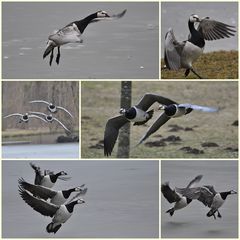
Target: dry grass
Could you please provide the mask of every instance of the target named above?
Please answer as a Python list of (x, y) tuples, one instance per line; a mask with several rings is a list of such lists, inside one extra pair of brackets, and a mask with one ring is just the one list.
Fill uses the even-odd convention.
[[(216, 52), (206, 53), (201, 56), (193, 66), (196, 71), (202, 78), (209, 79), (238, 79), (238, 51), (218, 51)], [(184, 74), (186, 70), (182, 69), (178, 71), (173, 71), (165, 70), (165, 69), (161, 71), (161, 78), (164, 79), (183, 79), (185, 78)], [(188, 79), (196, 79), (197, 77), (192, 73), (191, 72), (187, 78)], [(164, 64), (164, 62), (162, 59), (161, 61), (161, 65), (163, 68)]]
[[(136, 104), (143, 95), (147, 92), (156, 93), (170, 98), (180, 103), (191, 103), (210, 106), (219, 107), (220, 111), (216, 113), (203, 113), (195, 111), (188, 115), (178, 119), (172, 119), (161, 128), (145, 142), (157, 141), (171, 135), (178, 136), (183, 140), (178, 144), (168, 143), (163, 147), (149, 147), (145, 144), (135, 147), (141, 137), (147, 130), (147, 126), (131, 126), (131, 158), (197, 158), (234, 158), (238, 156), (238, 127), (231, 124), (238, 119), (238, 86), (237, 82), (208, 82), (204, 81), (198, 82), (191, 82), (187, 81), (183, 82), (155, 81), (147, 81), (141, 82), (135, 81), (132, 85), (132, 105)], [(82, 82), (81, 102), (82, 106), (81, 143), (81, 154), (82, 158), (104, 158), (103, 151), (100, 141), (103, 139), (104, 130), (107, 119), (117, 114), (120, 107), (120, 82), (116, 81), (112, 82), (98, 82)], [(193, 131), (187, 131), (169, 132), (171, 124), (176, 124), (184, 128), (188, 127), (193, 129)], [(205, 151), (201, 154), (190, 154), (178, 149), (184, 147), (190, 147)], [(201, 143), (212, 142), (218, 144), (218, 147), (202, 147)], [(156, 118), (161, 112), (156, 112), (152, 120), (148, 121), (148, 127)], [(116, 157), (117, 143), (111, 156)], [(230, 147), (230, 151), (225, 149)]]

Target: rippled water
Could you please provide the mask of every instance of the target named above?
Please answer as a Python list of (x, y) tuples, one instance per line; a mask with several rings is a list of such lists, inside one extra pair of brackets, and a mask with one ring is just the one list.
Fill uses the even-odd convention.
[(33, 182), (34, 178), (34, 173), (30, 166), (28, 161), (3, 161), (2, 166), (3, 171), (2, 186), (2, 237), (42, 238), (49, 237), (64, 238), (73, 237), (110, 237), (119, 238), (123, 237), (148, 238), (158, 238), (159, 234), (159, 168), (158, 161), (34, 161), (35, 164), (43, 169), (48, 169), (56, 171), (65, 170), (72, 178), (68, 181), (58, 181), (53, 189), (66, 189), (77, 186), (85, 183), (88, 188), (88, 192), (84, 197), (86, 203), (75, 207), (73, 215), (62, 227), (55, 235), (49, 235), (45, 230), (46, 226), (51, 220), (51, 218), (43, 216), (36, 212), (23, 201), (18, 193), (17, 181), (19, 177), (23, 177), (26, 181)]
[[(35, 3), (15, 3), (3, 3), (2, 14), (3, 14), (2, 29), (3, 46), (2, 49), (3, 62), (2, 66), (3, 78), (28, 78), (68, 79), (73, 78), (77, 79), (100, 78), (110, 79), (115, 78), (121, 79), (124, 78), (134, 79), (141, 78), (158, 78), (159, 74), (159, 18), (158, 3), (133, 3), (129, 2), (123, 3), (101, 3)], [(58, 67), (54, 61), (52, 67), (48, 66), (49, 58), (43, 60), (42, 58), (48, 36), (55, 30), (63, 27), (71, 22), (85, 17), (100, 9), (105, 10), (111, 14), (115, 14), (127, 9), (127, 13), (122, 19), (95, 23), (88, 26), (83, 35), (83, 43), (67, 45), (62, 47), (60, 63)]]

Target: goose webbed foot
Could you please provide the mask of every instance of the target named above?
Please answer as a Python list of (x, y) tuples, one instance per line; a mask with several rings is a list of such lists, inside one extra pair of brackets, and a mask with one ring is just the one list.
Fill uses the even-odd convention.
[(60, 60), (60, 47), (58, 47), (58, 53), (56, 59), (56, 63), (59, 64)]
[(51, 66), (54, 55), (54, 50), (51, 51), (51, 52), (49, 64)]

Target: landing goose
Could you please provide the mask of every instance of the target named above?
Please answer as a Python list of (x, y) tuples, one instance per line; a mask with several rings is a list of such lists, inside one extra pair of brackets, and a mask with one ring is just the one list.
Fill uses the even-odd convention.
[(163, 105), (162, 105), (158, 108), (161, 110), (163, 110), (163, 112), (158, 118), (149, 128), (145, 134), (141, 139), (138, 144), (138, 145), (142, 143), (144, 141), (151, 135), (155, 132), (163, 125), (169, 120), (172, 118), (175, 118), (183, 116), (188, 114), (194, 110), (205, 112), (209, 112), (210, 113), (219, 111), (217, 110), (219, 109), (212, 107), (203, 106), (191, 104), (188, 103), (182, 104), (173, 103), (175, 104)]
[[(189, 204), (191, 203), (192, 199), (189, 198), (176, 192), (176, 191), (171, 189), (168, 182), (161, 185), (161, 191), (163, 195), (168, 202), (171, 203), (175, 203), (173, 207), (165, 212), (170, 214), (170, 216), (173, 216), (174, 212), (185, 207)], [(187, 186), (186, 189), (190, 188), (191, 187), (202, 179), (202, 175), (198, 175), (192, 180), (190, 182)]]
[(47, 121), (43, 118), (37, 115), (33, 114), (26, 113), (24, 114), (18, 113), (14, 113), (3, 117), (3, 118), (16, 117), (20, 117), (19, 122), (20, 123), (24, 122), (25, 123), (29, 122), (29, 119), (32, 118), (36, 118), (41, 120), (47, 123)]
[(54, 121), (58, 122), (67, 132), (71, 132), (61, 121), (54, 117), (53, 116), (52, 114), (47, 114), (40, 112), (36, 112), (30, 111), (30, 113), (34, 114), (38, 115), (36, 114), (44, 116), (45, 120), (48, 122), (52, 123)]
[[(188, 40), (181, 42), (177, 41), (174, 35), (172, 27), (169, 29), (165, 36), (164, 57), (165, 63), (167, 68), (171, 70), (177, 70), (181, 68), (186, 68), (185, 76), (186, 78), (191, 70), (198, 78), (202, 78), (193, 68), (192, 64), (196, 61), (203, 52), (205, 44), (205, 40), (216, 40), (233, 36), (236, 31), (233, 29), (236, 27), (214, 20), (207, 17), (200, 19), (198, 15), (192, 14), (189, 19), (188, 24), (189, 29), (190, 33)], [(196, 29), (194, 25), (195, 23), (199, 23), (197, 29)]]
[(118, 19), (124, 16), (126, 12), (126, 10), (118, 14), (115, 14), (111, 16), (106, 12), (101, 10), (94, 13), (81, 20), (72, 22), (61, 29), (56, 31), (48, 37), (48, 41), (46, 49), (43, 55), (43, 59), (51, 53), (50, 57), (50, 61), (49, 63), (51, 67), (51, 63), (52, 64), (54, 48), (57, 47), (58, 49), (58, 53), (56, 59), (56, 63), (59, 64), (60, 56), (60, 46), (70, 43), (81, 43), (82, 41), (81, 36), (88, 25), (90, 23), (97, 22), (101, 20), (108, 19)]
[(22, 178), (21, 177), (18, 181), (19, 184), (21, 188), (26, 190), (33, 194), (33, 195), (41, 198), (44, 200), (50, 199), (50, 203), (57, 205), (60, 205), (65, 203), (69, 198), (72, 192), (77, 192), (79, 193), (78, 196), (82, 195), (82, 196), (86, 194), (87, 190), (87, 188), (83, 188), (84, 186), (84, 184), (80, 186), (72, 188), (66, 190), (56, 191), (46, 187), (38, 185), (34, 185), (27, 182)]
[(153, 109), (148, 111), (147, 111), (151, 105), (152, 105), (156, 102), (160, 103), (161, 104), (167, 104), (165, 105), (175, 104), (175, 102), (171, 100), (155, 94), (147, 93), (146, 93), (137, 104), (132, 107), (128, 109), (125, 109), (121, 108), (119, 112), (121, 114), (116, 116), (109, 119), (108, 120), (105, 127), (104, 138), (104, 155), (106, 156), (110, 156), (114, 147), (116, 141), (118, 136), (119, 130), (123, 125), (130, 121), (130, 122), (134, 122), (134, 125), (140, 125), (145, 124), (148, 120), (152, 118), (154, 111)]
[(50, 102), (48, 102), (44, 100), (33, 100), (28, 103), (40, 103), (47, 104), (47, 109), (52, 113), (56, 113), (59, 109), (64, 111), (73, 118), (73, 116), (66, 108), (59, 106), (56, 105)]
[(217, 212), (219, 214), (217, 215), (220, 219), (222, 217), (218, 209), (222, 206), (226, 199), (228, 195), (235, 194), (237, 194), (237, 192), (233, 190), (222, 192), (216, 192), (213, 186), (209, 185), (206, 185), (202, 187), (192, 188), (184, 189), (186, 188), (176, 188), (176, 191), (181, 194), (183, 194), (188, 198), (192, 199), (196, 199), (203, 203), (206, 206), (210, 208), (210, 210), (207, 214), (208, 218), (212, 216), (216, 219), (215, 213)]
[(31, 207), (36, 211), (45, 216), (48, 216), (52, 218), (52, 222), (47, 225), (46, 230), (49, 233), (53, 232), (54, 234), (59, 230), (63, 223), (64, 223), (70, 218), (73, 213), (75, 205), (85, 203), (84, 199), (80, 199), (76, 200), (64, 205), (63, 204), (59, 206), (51, 203), (49, 203), (46, 201), (33, 196), (27, 191), (23, 189), (19, 186), (19, 193), (23, 200)]
[(61, 171), (55, 174), (54, 172), (47, 170), (44, 171), (44, 174), (41, 170), (40, 167), (39, 167), (34, 164), (30, 162), (30, 166), (32, 167), (35, 172), (35, 177), (34, 184), (36, 185), (40, 185), (45, 187), (52, 188), (58, 179), (63, 180), (65, 181), (69, 179), (69, 177), (63, 177), (61, 176), (65, 176), (68, 174), (64, 171)]

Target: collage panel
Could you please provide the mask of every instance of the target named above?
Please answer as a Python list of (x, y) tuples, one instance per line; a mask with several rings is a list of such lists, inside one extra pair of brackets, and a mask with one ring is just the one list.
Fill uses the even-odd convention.
[(79, 158), (79, 82), (75, 81), (31, 81), (2, 81), (2, 157), (5, 159), (14, 158), (12, 159), (20, 158), (24, 159), (41, 158)]
[(146, 158), (154, 158), (158, 159), (167, 158), (238, 158), (238, 82), (211, 81), (194, 82), (182, 81), (116, 81), (112, 82), (106, 81), (82, 81), (81, 90), (81, 158)]
[(238, 185), (238, 160), (202, 160), (161, 160), (161, 238), (238, 238)]
[(120, 79), (159, 79), (159, 2), (2, 2), (2, 34), (3, 38), (2, 55), (2, 77), (5, 79)]
[(200, 78), (207, 79), (238, 79), (238, 2), (221, 1), (211, 1), (205, 2), (201, 1), (177, 2), (161, 2), (161, 79), (196, 79)]
[[(74, 161), (65, 160), (59, 161), (47, 161), (3, 160), (2, 166), (2, 238), (46, 238), (50, 237), (67, 238), (159, 238), (159, 161), (144, 160), (140, 161), (88, 161), (90, 160)], [(58, 177), (55, 183), (52, 183), (51, 178), (47, 178), (48, 174), (54, 175), (53, 171), (57, 174), (63, 172), (68, 175)], [(50, 198), (51, 204), (40, 198)], [(38, 187), (32, 183), (39, 183)], [(67, 190), (70, 194), (67, 198)], [(44, 174), (39, 175), (39, 171)]]

